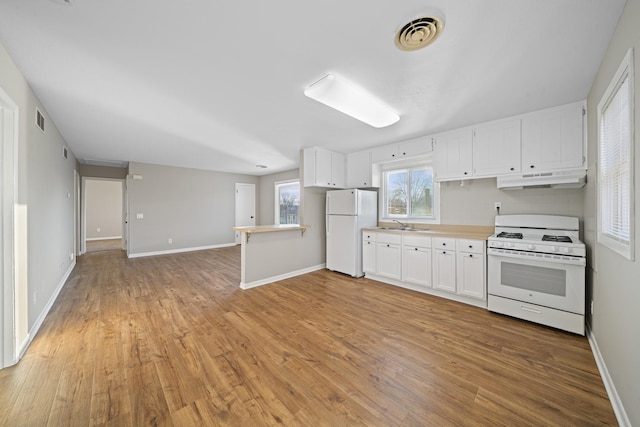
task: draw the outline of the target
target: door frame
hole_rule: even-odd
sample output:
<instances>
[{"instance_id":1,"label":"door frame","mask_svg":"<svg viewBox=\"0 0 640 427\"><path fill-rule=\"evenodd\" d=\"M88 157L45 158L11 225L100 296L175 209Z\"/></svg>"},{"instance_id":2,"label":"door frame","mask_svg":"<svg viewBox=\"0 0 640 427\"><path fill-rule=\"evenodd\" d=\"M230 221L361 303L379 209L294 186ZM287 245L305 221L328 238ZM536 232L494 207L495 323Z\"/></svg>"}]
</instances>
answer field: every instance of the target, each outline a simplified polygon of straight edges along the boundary
<instances>
[{"instance_id":1,"label":"door frame","mask_svg":"<svg viewBox=\"0 0 640 427\"><path fill-rule=\"evenodd\" d=\"M253 200L252 198L253 206L253 211L251 214L254 221L254 226L256 220L255 216L256 206L256 193L255 189L256 185L247 183L236 183L235 186L235 226L239 226L241 221L240 220L241 216L239 210L240 199L239 196L241 188L245 187L251 187L253 190ZM241 232L234 231L235 240L235 244L241 244Z\"/></svg>"},{"instance_id":2,"label":"door frame","mask_svg":"<svg viewBox=\"0 0 640 427\"><path fill-rule=\"evenodd\" d=\"M81 254L86 253L86 206L87 190L86 181L114 181L121 182L122 187L123 207L122 206L121 220L122 224L125 224L124 212L125 208L124 203L126 199L125 193L126 189L126 180L117 178L103 178L99 177L83 176L82 179L81 216L82 220L81 233ZM128 242L128 235L123 235L122 238ZM128 227L123 227L123 232L128 233Z\"/></svg>"},{"instance_id":3,"label":"door frame","mask_svg":"<svg viewBox=\"0 0 640 427\"><path fill-rule=\"evenodd\" d=\"M2 237L2 245L0 249L1 277L1 287L2 297L0 307L0 369L17 363L16 301L17 269L17 263L19 259L16 243L16 231L18 218L16 214L17 204L17 186L19 130L19 107L1 87L0 89L0 113L2 122L0 140L0 172L2 177L1 200L2 224L0 224L0 233Z\"/></svg>"}]
</instances>

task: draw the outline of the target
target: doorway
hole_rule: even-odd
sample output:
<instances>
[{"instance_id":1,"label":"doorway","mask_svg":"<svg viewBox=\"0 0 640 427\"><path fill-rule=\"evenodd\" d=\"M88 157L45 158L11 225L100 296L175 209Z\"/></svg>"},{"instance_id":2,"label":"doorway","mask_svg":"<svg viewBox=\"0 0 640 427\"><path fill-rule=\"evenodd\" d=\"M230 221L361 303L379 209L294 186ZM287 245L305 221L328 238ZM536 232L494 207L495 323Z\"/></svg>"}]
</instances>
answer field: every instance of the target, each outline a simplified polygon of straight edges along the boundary
<instances>
[{"instance_id":1,"label":"doorway","mask_svg":"<svg viewBox=\"0 0 640 427\"><path fill-rule=\"evenodd\" d=\"M6 93L0 88L0 196L1 201L0 212L0 233L2 240L0 247L0 275L1 279L0 296L0 369L15 364L17 359L18 322L23 319L17 315L26 311L26 301L17 298L19 284L23 283L22 270L17 268L23 260L16 241L16 229L21 225L20 221L27 217L16 216L17 204L16 179L17 171L18 136L19 123L18 118L18 107Z\"/></svg>"},{"instance_id":2,"label":"doorway","mask_svg":"<svg viewBox=\"0 0 640 427\"><path fill-rule=\"evenodd\" d=\"M235 183L235 227L248 226L256 226L255 211L255 184ZM236 231L235 234L235 244L241 244L241 233Z\"/></svg>"},{"instance_id":3,"label":"doorway","mask_svg":"<svg viewBox=\"0 0 640 427\"><path fill-rule=\"evenodd\" d=\"M83 240L84 252L92 252L112 250L122 250L124 245L123 227L124 221L123 213L124 187L124 180L92 178L83 178L84 198L84 227Z\"/></svg>"}]
</instances>

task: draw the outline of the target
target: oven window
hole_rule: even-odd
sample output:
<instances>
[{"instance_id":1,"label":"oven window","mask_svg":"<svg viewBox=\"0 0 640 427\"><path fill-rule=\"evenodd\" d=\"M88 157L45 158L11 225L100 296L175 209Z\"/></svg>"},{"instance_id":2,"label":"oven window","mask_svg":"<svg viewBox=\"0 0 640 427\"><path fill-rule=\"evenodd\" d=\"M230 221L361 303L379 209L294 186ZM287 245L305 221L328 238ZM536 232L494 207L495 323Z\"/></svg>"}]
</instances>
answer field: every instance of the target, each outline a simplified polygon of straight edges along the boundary
<instances>
[{"instance_id":1,"label":"oven window","mask_svg":"<svg viewBox=\"0 0 640 427\"><path fill-rule=\"evenodd\" d=\"M566 270L526 265L501 261L501 285L533 291L540 293L562 296L566 296Z\"/></svg>"}]
</instances>

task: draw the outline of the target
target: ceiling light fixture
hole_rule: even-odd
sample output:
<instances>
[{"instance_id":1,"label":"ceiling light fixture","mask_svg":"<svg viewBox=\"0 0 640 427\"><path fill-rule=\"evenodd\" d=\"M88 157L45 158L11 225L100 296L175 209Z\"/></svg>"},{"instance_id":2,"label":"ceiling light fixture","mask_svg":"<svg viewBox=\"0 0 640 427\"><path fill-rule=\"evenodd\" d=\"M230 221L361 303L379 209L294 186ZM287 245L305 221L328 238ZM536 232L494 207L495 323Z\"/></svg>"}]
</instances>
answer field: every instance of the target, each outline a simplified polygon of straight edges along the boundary
<instances>
[{"instance_id":1,"label":"ceiling light fixture","mask_svg":"<svg viewBox=\"0 0 640 427\"><path fill-rule=\"evenodd\" d=\"M373 127L380 128L388 126L397 122L400 117L386 106L380 103L377 99L367 92L332 74L329 74L307 87L303 92L306 96L368 124Z\"/></svg>"}]
</instances>

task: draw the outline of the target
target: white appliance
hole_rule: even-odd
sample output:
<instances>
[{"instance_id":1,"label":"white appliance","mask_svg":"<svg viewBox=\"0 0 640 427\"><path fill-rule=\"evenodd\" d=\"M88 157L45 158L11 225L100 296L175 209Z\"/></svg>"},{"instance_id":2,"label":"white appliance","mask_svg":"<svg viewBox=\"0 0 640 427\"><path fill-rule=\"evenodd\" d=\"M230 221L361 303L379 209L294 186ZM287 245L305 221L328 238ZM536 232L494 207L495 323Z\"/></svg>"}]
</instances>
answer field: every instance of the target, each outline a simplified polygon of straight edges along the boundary
<instances>
[{"instance_id":1,"label":"white appliance","mask_svg":"<svg viewBox=\"0 0 640 427\"><path fill-rule=\"evenodd\" d=\"M326 196L326 265L327 269L348 274L354 277L363 277L362 260L362 245L361 228L377 226L377 192L355 189L342 190L327 191Z\"/></svg>"},{"instance_id":2,"label":"white appliance","mask_svg":"<svg viewBox=\"0 0 640 427\"><path fill-rule=\"evenodd\" d=\"M544 215L502 215L495 218L495 234L488 238L488 310L497 312L584 335L586 249L584 244L579 239L579 223L577 218L571 217Z\"/></svg>"},{"instance_id":3,"label":"white appliance","mask_svg":"<svg viewBox=\"0 0 640 427\"><path fill-rule=\"evenodd\" d=\"M527 188L582 188L586 183L586 171L581 170L575 171L544 172L540 173L527 173L520 175L506 175L497 177L497 188L504 190L515 190Z\"/></svg>"}]
</instances>

